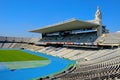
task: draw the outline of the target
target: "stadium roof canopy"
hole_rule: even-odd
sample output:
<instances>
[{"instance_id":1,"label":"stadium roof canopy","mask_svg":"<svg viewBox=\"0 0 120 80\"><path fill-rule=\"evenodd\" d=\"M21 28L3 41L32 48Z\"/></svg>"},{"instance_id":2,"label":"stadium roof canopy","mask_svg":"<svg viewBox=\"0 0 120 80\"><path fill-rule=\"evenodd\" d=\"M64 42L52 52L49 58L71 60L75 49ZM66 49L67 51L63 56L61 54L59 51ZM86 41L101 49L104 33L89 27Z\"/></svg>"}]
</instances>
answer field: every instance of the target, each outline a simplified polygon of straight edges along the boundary
<instances>
[{"instance_id":1,"label":"stadium roof canopy","mask_svg":"<svg viewBox=\"0 0 120 80\"><path fill-rule=\"evenodd\" d=\"M71 20L67 20L63 22L51 25L43 27L44 28L40 28L33 30L28 31L31 32L40 33L44 34L56 32L63 31L75 30L89 28L97 27L98 25L98 24L91 22L83 21L76 19L69 19Z\"/></svg>"}]
</instances>

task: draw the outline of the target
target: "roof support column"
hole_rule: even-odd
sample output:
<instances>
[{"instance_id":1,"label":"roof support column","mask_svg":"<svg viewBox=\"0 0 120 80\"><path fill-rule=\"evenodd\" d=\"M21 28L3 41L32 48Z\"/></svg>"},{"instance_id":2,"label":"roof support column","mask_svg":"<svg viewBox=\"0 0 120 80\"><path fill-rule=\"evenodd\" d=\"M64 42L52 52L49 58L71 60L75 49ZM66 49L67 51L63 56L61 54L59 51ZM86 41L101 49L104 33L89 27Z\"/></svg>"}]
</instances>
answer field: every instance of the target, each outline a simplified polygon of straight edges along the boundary
<instances>
[{"instance_id":1,"label":"roof support column","mask_svg":"<svg viewBox=\"0 0 120 80\"><path fill-rule=\"evenodd\" d=\"M99 25L97 28L97 36L101 36L102 34L102 25Z\"/></svg>"}]
</instances>

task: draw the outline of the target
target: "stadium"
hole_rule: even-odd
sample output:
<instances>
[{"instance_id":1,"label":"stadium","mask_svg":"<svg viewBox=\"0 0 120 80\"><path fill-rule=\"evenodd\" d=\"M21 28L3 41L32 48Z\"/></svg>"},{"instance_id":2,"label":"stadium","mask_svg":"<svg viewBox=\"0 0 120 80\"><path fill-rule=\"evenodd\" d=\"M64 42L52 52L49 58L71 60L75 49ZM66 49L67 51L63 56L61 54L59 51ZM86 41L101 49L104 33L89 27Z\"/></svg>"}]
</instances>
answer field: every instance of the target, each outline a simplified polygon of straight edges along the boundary
<instances>
[{"instance_id":1,"label":"stadium","mask_svg":"<svg viewBox=\"0 0 120 80\"><path fill-rule=\"evenodd\" d=\"M51 25L45 26L41 28L36 29L28 31L35 33L42 34L42 38L32 38L18 37L14 37L0 36L0 80L120 80L120 34L119 32L115 33L109 33L109 30L107 30L105 25L102 24L102 14L99 7L98 7L96 12L95 15L95 19L93 20L84 21L73 18L62 22Z\"/></svg>"}]
</instances>

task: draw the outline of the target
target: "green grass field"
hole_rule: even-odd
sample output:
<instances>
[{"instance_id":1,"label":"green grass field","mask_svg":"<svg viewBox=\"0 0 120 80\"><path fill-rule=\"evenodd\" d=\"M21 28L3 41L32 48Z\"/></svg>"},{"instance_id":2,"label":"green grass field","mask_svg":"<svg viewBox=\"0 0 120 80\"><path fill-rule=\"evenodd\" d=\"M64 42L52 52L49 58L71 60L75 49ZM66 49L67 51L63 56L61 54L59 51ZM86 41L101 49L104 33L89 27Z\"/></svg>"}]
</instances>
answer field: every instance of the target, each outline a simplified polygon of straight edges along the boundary
<instances>
[{"instance_id":1,"label":"green grass field","mask_svg":"<svg viewBox=\"0 0 120 80\"><path fill-rule=\"evenodd\" d=\"M31 54L30 54L26 52L24 52L20 50L0 50L0 62L8 62L21 61L27 61L40 60L49 60L46 58L42 57Z\"/></svg>"}]
</instances>

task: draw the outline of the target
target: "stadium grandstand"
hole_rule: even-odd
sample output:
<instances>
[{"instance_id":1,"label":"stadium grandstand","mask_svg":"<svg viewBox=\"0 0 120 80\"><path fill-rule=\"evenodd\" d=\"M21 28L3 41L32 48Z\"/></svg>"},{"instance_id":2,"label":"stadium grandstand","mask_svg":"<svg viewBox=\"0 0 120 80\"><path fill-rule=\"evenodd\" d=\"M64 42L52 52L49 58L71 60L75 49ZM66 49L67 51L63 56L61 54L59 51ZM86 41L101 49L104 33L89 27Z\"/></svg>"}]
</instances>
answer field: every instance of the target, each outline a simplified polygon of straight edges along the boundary
<instances>
[{"instance_id":1,"label":"stadium grandstand","mask_svg":"<svg viewBox=\"0 0 120 80\"><path fill-rule=\"evenodd\" d=\"M45 67L41 67L42 69L43 70L36 68L38 69L30 70L31 71L23 70L27 73L23 76L17 76L20 74L17 72L21 72L18 70L15 71L11 74L16 74L17 78L12 75L11 75L7 78L1 78L4 80L9 80L13 79L20 80L32 79L30 78L37 80L120 80L120 33L110 33L102 23L102 14L100 10L100 7L98 7L95 15L95 19L93 20L84 21L76 19L71 19L58 23L51 25L46 26L42 28L35 29L29 31L32 32L42 34L42 38L41 39L37 38L24 38L10 37L0 36L0 48L3 49L22 49L26 51L31 53L32 54L39 55L49 58L51 61L51 63ZM10 74L9 70L8 73L8 75L6 70L6 72L0 72L0 77L3 76L9 75ZM4 71L1 68L0 71ZM33 75L29 75L28 73L32 74ZM30 51L34 52L36 53L32 53ZM37 73L35 75L34 71L35 72ZM40 72L36 72L39 71L41 71ZM22 77L21 78L21 79L18 78ZM2 65L1 63L0 66ZM27 77L24 76L26 75Z\"/></svg>"}]
</instances>

